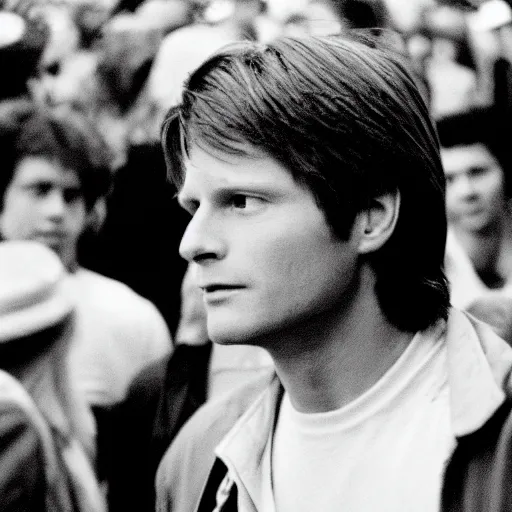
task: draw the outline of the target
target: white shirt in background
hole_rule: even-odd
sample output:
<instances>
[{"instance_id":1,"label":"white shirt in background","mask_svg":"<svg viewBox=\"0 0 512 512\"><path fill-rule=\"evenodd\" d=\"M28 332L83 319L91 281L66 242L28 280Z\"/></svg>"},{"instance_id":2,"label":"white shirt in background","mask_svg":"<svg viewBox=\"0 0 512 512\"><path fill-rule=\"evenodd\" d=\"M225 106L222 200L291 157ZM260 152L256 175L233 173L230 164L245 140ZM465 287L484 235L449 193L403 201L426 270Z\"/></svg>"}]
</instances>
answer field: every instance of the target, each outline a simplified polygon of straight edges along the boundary
<instances>
[{"instance_id":1,"label":"white shirt in background","mask_svg":"<svg viewBox=\"0 0 512 512\"><path fill-rule=\"evenodd\" d=\"M80 392L84 393L89 405L107 406L122 400L132 379L148 364L170 352L172 346L171 339L166 323L156 307L148 300L139 295L122 283L82 268L70 276L76 305L76 326L73 341L70 348L71 377Z\"/></svg>"}]
</instances>

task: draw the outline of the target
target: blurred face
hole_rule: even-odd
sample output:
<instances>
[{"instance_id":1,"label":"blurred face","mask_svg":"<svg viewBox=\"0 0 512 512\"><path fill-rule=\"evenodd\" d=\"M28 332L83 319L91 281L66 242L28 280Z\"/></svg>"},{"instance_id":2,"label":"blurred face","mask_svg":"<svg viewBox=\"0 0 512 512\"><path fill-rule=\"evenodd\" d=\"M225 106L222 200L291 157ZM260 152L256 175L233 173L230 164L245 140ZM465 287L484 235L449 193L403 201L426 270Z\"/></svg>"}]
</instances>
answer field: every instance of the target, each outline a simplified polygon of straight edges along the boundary
<instances>
[{"instance_id":1,"label":"blurred face","mask_svg":"<svg viewBox=\"0 0 512 512\"><path fill-rule=\"evenodd\" d=\"M72 170L63 168L56 162L43 157L25 157L18 163L12 180L5 192L3 199L3 205L0 215L0 230L5 240L33 240L41 242L55 251L61 258L64 264L69 268L76 264L76 250L78 239L86 225L86 210L84 198L81 194L81 186L77 173Z\"/></svg>"},{"instance_id":2,"label":"blurred face","mask_svg":"<svg viewBox=\"0 0 512 512\"><path fill-rule=\"evenodd\" d=\"M468 146L460 146L442 150L442 159L447 181L446 199L448 219L456 228L468 231L481 231L498 222L503 217L505 205L503 172L498 163L485 146L480 143Z\"/></svg>"},{"instance_id":3,"label":"blurred face","mask_svg":"<svg viewBox=\"0 0 512 512\"><path fill-rule=\"evenodd\" d=\"M194 146L185 164L186 174L184 185L179 195L180 204L193 215L180 245L180 254L191 262L196 272L196 281L202 289L207 313L208 334L213 341L224 343L246 343L265 345L279 334L300 332L313 319L325 314L339 315L357 280L358 254L356 241L341 241L335 238L309 190L295 181L288 170L275 160L265 155L236 156L207 151Z\"/></svg>"}]
</instances>

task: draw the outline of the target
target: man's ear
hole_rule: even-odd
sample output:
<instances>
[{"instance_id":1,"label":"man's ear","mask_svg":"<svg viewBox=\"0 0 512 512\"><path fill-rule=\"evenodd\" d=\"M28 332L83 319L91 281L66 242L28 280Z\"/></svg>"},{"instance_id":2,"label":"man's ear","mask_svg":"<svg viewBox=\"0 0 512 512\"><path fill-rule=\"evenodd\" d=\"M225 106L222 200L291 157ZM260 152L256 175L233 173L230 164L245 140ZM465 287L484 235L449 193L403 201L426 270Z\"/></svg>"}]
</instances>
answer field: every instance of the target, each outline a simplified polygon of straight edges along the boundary
<instances>
[{"instance_id":1,"label":"man's ear","mask_svg":"<svg viewBox=\"0 0 512 512\"><path fill-rule=\"evenodd\" d=\"M86 220L86 224L87 228L91 230L95 233L98 233L102 226L105 220L107 212L106 199L105 197L100 197L95 203L91 209L87 214Z\"/></svg>"},{"instance_id":2,"label":"man's ear","mask_svg":"<svg viewBox=\"0 0 512 512\"><path fill-rule=\"evenodd\" d=\"M381 248L391 236L395 228L398 219L400 207L400 192L397 190L382 195L372 199L370 207L360 212L358 221L359 237L359 242L358 246L360 254L366 254L374 252Z\"/></svg>"}]
</instances>

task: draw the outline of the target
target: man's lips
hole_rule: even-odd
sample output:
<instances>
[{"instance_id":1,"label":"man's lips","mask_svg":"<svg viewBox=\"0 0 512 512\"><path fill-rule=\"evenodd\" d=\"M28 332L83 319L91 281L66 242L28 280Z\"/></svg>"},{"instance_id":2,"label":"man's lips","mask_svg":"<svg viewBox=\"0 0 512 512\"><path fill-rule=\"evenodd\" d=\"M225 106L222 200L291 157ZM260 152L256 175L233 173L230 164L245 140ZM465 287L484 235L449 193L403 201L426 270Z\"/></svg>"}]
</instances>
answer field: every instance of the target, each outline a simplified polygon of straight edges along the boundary
<instances>
[{"instance_id":1,"label":"man's lips","mask_svg":"<svg viewBox=\"0 0 512 512\"><path fill-rule=\"evenodd\" d=\"M47 232L37 232L34 238L37 240L47 242L60 243L66 239L66 233L59 231L49 231Z\"/></svg>"},{"instance_id":2,"label":"man's lips","mask_svg":"<svg viewBox=\"0 0 512 512\"><path fill-rule=\"evenodd\" d=\"M470 217L479 216L485 213L486 211L484 207L479 206L476 206L467 208L461 210L460 215L466 217Z\"/></svg>"},{"instance_id":3,"label":"man's lips","mask_svg":"<svg viewBox=\"0 0 512 512\"><path fill-rule=\"evenodd\" d=\"M212 293L224 291L231 291L241 289L245 287L242 285L238 285L219 283L209 284L199 286L205 293Z\"/></svg>"}]
</instances>

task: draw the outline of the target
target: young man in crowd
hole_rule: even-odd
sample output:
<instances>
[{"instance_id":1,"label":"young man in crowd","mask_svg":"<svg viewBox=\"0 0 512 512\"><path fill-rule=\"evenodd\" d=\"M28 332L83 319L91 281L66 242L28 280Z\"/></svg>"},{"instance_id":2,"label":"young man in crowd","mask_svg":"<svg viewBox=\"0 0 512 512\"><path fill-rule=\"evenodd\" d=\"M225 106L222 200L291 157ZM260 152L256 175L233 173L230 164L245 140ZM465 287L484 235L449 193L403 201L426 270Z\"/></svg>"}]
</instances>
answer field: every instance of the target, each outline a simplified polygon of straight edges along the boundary
<instances>
[{"instance_id":1,"label":"young man in crowd","mask_svg":"<svg viewBox=\"0 0 512 512\"><path fill-rule=\"evenodd\" d=\"M451 283L453 304L464 307L477 296L492 290L508 290L512 297L512 217L510 209L510 159L504 138L506 134L497 132L495 119L490 110L474 110L445 118L438 123L439 134L442 147L441 154L447 182L446 199L447 213L450 230L448 249L447 274Z\"/></svg>"},{"instance_id":2,"label":"young man in crowd","mask_svg":"<svg viewBox=\"0 0 512 512\"><path fill-rule=\"evenodd\" d=\"M157 477L158 510L238 511L319 512L508 510L510 473L507 456L511 443L508 427L502 428L510 410L508 376L512 367L512 350L488 328L450 307L448 287L443 271L446 230L444 177L435 130L416 86L401 57L380 41L337 38L282 39L268 45L245 43L225 48L192 74L184 90L181 104L171 110L164 126L163 144L173 178L179 187L179 202L192 216L181 244L181 254L194 265L206 306L208 334L215 343L263 346L271 355L277 372L264 381L242 387L224 400L207 404L185 425L161 463Z\"/></svg>"},{"instance_id":3,"label":"young man in crowd","mask_svg":"<svg viewBox=\"0 0 512 512\"><path fill-rule=\"evenodd\" d=\"M32 240L41 242L55 251L72 274L73 288L77 303L74 339L70 349L71 371L78 389L84 393L98 421L99 442L103 444L105 410L123 398L133 377L147 364L169 352L171 345L169 332L156 307L123 284L80 267L78 257L78 244L83 233L87 230L98 203L108 192L111 178L109 151L99 134L81 115L70 111L56 113L34 110L23 122L9 130L4 130L0 137L2 160L2 172L0 178L0 234L4 240Z\"/></svg>"}]
</instances>

